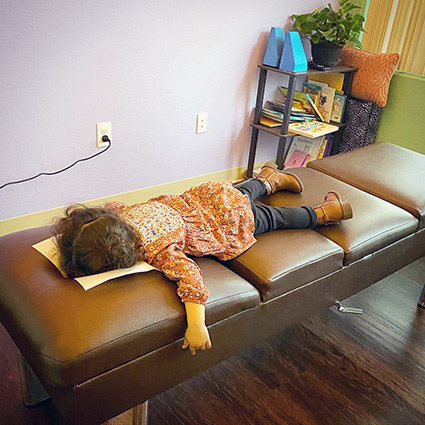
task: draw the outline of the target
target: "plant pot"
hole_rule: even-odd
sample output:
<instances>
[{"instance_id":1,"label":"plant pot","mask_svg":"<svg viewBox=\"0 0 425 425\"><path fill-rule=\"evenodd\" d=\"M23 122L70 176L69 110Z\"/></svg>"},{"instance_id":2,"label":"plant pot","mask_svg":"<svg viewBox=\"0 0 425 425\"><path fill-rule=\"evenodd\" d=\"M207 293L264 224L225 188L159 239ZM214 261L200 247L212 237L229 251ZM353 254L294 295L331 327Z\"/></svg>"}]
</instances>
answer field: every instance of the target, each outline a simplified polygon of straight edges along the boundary
<instances>
[{"instance_id":1,"label":"plant pot","mask_svg":"<svg viewBox=\"0 0 425 425\"><path fill-rule=\"evenodd\" d=\"M321 65L329 67L333 67L337 65L342 51L343 46L338 45L331 43L316 43L318 44L311 43L312 51L312 57L315 64Z\"/></svg>"}]
</instances>

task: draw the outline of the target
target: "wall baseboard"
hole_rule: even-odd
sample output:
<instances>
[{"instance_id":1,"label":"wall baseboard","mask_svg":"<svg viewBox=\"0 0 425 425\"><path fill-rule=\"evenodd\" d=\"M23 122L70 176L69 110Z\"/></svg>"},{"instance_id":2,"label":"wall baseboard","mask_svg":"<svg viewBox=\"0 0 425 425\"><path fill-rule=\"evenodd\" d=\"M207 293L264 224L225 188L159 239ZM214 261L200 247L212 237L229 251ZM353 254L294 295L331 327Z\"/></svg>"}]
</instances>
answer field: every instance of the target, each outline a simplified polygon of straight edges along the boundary
<instances>
[{"instance_id":1,"label":"wall baseboard","mask_svg":"<svg viewBox=\"0 0 425 425\"><path fill-rule=\"evenodd\" d=\"M154 197L164 194L176 194L181 193L192 187L208 181L223 181L230 180L233 182L242 181L246 167L235 168L203 175L195 177L158 185L144 188L137 190L86 201L84 204L94 206L101 205L109 201L120 201L129 204L144 202ZM64 214L64 207L60 207L3 220L0 221L0 236L11 233L31 228L53 224L54 220ZM266 161L256 164L256 169L260 168Z\"/></svg>"}]
</instances>

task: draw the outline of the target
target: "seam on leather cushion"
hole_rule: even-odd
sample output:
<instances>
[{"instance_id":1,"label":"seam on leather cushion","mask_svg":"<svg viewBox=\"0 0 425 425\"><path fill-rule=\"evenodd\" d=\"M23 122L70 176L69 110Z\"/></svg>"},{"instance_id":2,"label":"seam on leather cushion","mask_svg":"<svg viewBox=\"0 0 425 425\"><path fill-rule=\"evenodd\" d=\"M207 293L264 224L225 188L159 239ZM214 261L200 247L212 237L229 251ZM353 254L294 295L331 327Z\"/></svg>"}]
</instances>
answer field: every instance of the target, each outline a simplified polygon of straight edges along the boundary
<instances>
[{"instance_id":1,"label":"seam on leather cushion","mask_svg":"<svg viewBox=\"0 0 425 425\"><path fill-rule=\"evenodd\" d=\"M366 240L363 241L349 250L348 251L344 250L347 254L350 254L357 250L363 246L374 240L379 240L382 236L390 233L397 229L405 227L406 229L411 225L407 224L402 224L398 226L394 228L394 227L371 237ZM389 245L395 241L393 241L380 248L381 249Z\"/></svg>"},{"instance_id":2,"label":"seam on leather cushion","mask_svg":"<svg viewBox=\"0 0 425 425\"><path fill-rule=\"evenodd\" d=\"M294 267L283 272L274 277L273 276L273 280L265 279L264 277L260 275L250 267L244 261L240 260L239 261L251 272L256 276L260 278L264 281L268 283L274 282L282 277L287 275L292 272L302 268L308 265L310 265L318 262L328 258L334 255L335 255L336 251L331 253L327 255L314 260L309 261L308 263L304 263L301 265ZM341 249L342 251L342 247L340 247ZM341 266L342 268L342 263Z\"/></svg>"},{"instance_id":3,"label":"seam on leather cushion","mask_svg":"<svg viewBox=\"0 0 425 425\"><path fill-rule=\"evenodd\" d=\"M388 202L412 214L412 210L417 213L420 214L420 211L414 209L408 205L395 199L390 196L383 198L383 195L378 192L370 190L369 186L364 186L355 182L355 181L343 177L326 169L323 169L313 164L309 168L316 170L339 180L376 197L380 199ZM420 219L421 215L413 214L416 218Z\"/></svg>"}]
</instances>

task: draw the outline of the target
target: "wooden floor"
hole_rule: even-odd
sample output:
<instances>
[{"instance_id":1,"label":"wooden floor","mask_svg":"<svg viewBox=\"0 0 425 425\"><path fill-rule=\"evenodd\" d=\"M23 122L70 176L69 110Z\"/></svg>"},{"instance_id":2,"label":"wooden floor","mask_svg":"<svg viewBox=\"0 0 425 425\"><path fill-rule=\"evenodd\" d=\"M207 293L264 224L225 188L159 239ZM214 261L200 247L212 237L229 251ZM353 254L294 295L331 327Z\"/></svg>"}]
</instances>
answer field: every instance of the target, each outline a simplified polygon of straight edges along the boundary
<instances>
[{"instance_id":1,"label":"wooden floor","mask_svg":"<svg viewBox=\"0 0 425 425\"><path fill-rule=\"evenodd\" d=\"M346 304L357 306L365 310L364 315L342 314L332 308L239 355L234 357L158 396L149 402L149 425L362 425L425 425L425 310L418 308L416 304L425 280L425 257L347 300ZM15 348L4 329L0 327L0 425L50 425L59 423L58 417L49 400L36 408L25 408L21 402L20 385ZM131 415L127 412L115 419L115 425L131 425Z\"/></svg>"}]
</instances>

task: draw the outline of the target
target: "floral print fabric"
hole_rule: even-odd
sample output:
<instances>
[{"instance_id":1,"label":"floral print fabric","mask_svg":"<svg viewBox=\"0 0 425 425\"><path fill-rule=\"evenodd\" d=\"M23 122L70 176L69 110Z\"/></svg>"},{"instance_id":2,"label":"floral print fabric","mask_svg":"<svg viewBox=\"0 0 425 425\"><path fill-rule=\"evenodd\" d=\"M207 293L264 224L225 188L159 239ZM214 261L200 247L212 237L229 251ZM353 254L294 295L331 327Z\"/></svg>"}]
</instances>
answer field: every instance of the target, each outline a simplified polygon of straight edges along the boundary
<instances>
[{"instance_id":1,"label":"floral print fabric","mask_svg":"<svg viewBox=\"0 0 425 425\"><path fill-rule=\"evenodd\" d=\"M254 218L248 197L233 187L230 182L209 182L193 188L179 195L163 195L143 203L130 206L120 203L109 203L105 206L117 210L123 219L139 231L141 243L145 251L147 262L158 268L170 279L178 283L177 291L183 302L206 304L209 292L203 282L201 269L187 255L199 257L206 255L213 255L224 261L235 258L255 243L254 232Z\"/></svg>"}]
</instances>

